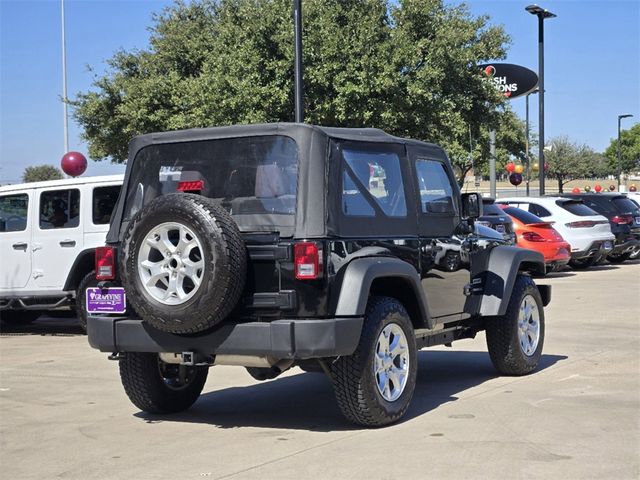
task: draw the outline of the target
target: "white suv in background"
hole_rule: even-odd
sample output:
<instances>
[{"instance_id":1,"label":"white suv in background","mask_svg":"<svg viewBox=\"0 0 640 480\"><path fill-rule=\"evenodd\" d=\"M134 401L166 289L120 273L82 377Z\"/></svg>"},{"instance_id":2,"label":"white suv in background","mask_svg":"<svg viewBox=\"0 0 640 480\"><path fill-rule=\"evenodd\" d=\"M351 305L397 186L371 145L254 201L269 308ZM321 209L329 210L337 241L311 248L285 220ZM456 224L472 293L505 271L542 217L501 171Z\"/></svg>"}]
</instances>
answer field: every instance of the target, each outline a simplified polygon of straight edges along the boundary
<instances>
[{"instance_id":1,"label":"white suv in background","mask_svg":"<svg viewBox=\"0 0 640 480\"><path fill-rule=\"evenodd\" d=\"M86 287L91 285L94 267L94 252L96 247L104 245L112 211L123 183L123 175L111 176L89 177L22 184L0 187L0 320L9 323L28 322L33 320L44 311L57 309L76 305L80 323L84 327L87 321L82 306Z\"/></svg>"},{"instance_id":2,"label":"white suv in background","mask_svg":"<svg viewBox=\"0 0 640 480\"><path fill-rule=\"evenodd\" d=\"M615 242L615 237L611 231L609 220L585 205L581 200L558 197L508 197L495 200L495 204L505 204L525 210L547 221L555 222L553 226L571 246L571 258L569 265L577 269L586 268L604 259L608 252L612 250Z\"/></svg>"}]
</instances>

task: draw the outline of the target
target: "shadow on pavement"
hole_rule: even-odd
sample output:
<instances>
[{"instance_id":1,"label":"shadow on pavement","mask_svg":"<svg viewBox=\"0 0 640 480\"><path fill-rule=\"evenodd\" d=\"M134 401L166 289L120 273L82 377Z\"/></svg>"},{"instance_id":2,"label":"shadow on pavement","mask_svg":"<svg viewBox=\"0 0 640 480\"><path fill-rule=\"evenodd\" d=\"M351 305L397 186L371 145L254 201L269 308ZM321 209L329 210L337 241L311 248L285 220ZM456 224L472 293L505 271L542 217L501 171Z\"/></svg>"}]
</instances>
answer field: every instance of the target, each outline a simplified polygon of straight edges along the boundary
<instances>
[{"instance_id":1,"label":"shadow on pavement","mask_svg":"<svg viewBox=\"0 0 640 480\"><path fill-rule=\"evenodd\" d=\"M73 312L57 312L53 316L49 314L45 314L32 322L23 324L15 323L14 324L4 323L0 323L0 336L40 335L45 336L78 335L85 335Z\"/></svg>"},{"instance_id":2,"label":"shadow on pavement","mask_svg":"<svg viewBox=\"0 0 640 480\"><path fill-rule=\"evenodd\" d=\"M168 422L179 422L209 424L224 428L254 427L280 429L297 429L323 432L357 430L361 428L350 424L342 416L336 403L331 385L324 374L303 373L243 387L235 387L204 393L190 410L179 414L162 416L141 412L134 415L150 423ZM403 421L422 415L446 403L457 400L457 394L497 377L487 352L436 351L423 351L418 354L419 368L416 389L411 405ZM543 355L537 373L568 357L555 355ZM210 369L210 378L215 382L215 369ZM282 431L273 435L282 435Z\"/></svg>"}]
</instances>

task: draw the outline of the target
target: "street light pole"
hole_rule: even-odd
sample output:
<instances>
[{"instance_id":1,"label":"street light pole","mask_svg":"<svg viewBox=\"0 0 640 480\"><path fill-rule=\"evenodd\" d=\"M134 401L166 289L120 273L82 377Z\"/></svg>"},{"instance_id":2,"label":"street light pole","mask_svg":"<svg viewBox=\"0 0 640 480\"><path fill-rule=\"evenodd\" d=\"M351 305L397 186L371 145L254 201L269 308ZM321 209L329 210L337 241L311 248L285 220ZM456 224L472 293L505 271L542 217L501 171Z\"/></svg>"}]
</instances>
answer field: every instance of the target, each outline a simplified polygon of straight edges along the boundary
<instances>
[{"instance_id":1,"label":"street light pole","mask_svg":"<svg viewBox=\"0 0 640 480\"><path fill-rule=\"evenodd\" d=\"M63 94L62 98L63 102L63 112L64 118L63 122L64 134L64 151L65 155L69 151L68 138L68 123L67 100L67 82L66 59L66 50L65 27L65 19L64 0L61 0L61 25L62 31L61 35L62 39L62 62L63 84Z\"/></svg>"},{"instance_id":2,"label":"street light pole","mask_svg":"<svg viewBox=\"0 0 640 480\"><path fill-rule=\"evenodd\" d=\"M538 93L537 89L533 91L526 94L526 141L525 145L526 149L526 153L525 155L527 164L526 167L526 196L530 196L530 177L531 167L529 151L530 128L529 125L529 96L533 94Z\"/></svg>"},{"instance_id":3,"label":"street light pole","mask_svg":"<svg viewBox=\"0 0 640 480\"><path fill-rule=\"evenodd\" d=\"M621 118L628 118L634 116L630 114L623 114L618 116L617 142L617 163L618 191L620 191L621 185L622 168L621 167L621 149L620 145L621 125Z\"/></svg>"},{"instance_id":4,"label":"street light pole","mask_svg":"<svg viewBox=\"0 0 640 480\"><path fill-rule=\"evenodd\" d=\"M548 18L553 18L557 16L549 11L534 4L526 7L525 10L538 17L538 31L539 83L539 165L539 176L540 180L539 195L542 196L545 194L545 175L544 144L544 94L545 90L544 81L544 20Z\"/></svg>"},{"instance_id":5,"label":"street light pole","mask_svg":"<svg viewBox=\"0 0 640 480\"><path fill-rule=\"evenodd\" d=\"M294 73L295 95L295 123L302 123L304 120L304 105L303 101L304 97L303 88L303 76L302 53L302 5L301 0L294 0L293 5L295 57Z\"/></svg>"}]
</instances>

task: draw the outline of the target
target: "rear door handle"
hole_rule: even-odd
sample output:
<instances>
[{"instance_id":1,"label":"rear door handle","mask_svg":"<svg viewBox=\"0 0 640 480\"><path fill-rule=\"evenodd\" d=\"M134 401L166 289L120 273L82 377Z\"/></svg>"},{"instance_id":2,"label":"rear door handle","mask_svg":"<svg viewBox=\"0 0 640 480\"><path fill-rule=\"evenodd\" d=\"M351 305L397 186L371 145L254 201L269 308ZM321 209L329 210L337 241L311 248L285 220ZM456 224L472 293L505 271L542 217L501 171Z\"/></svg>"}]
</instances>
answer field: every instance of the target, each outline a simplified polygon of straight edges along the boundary
<instances>
[{"instance_id":1,"label":"rear door handle","mask_svg":"<svg viewBox=\"0 0 640 480\"><path fill-rule=\"evenodd\" d=\"M76 245L76 241L74 240L64 240L60 242L59 243L61 247L73 247Z\"/></svg>"},{"instance_id":2,"label":"rear door handle","mask_svg":"<svg viewBox=\"0 0 640 480\"><path fill-rule=\"evenodd\" d=\"M24 242L20 242L12 245L13 249L16 250L22 250L26 251L27 250L28 244Z\"/></svg>"}]
</instances>

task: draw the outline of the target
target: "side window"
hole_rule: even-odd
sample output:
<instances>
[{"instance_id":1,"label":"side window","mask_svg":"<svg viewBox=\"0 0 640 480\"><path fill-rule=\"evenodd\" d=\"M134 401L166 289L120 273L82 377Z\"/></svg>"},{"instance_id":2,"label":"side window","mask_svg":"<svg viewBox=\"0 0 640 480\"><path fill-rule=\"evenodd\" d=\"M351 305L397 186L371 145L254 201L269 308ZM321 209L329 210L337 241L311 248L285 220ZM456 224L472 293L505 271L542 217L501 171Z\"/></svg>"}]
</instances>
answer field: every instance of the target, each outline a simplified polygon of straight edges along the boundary
<instances>
[{"instance_id":1,"label":"side window","mask_svg":"<svg viewBox=\"0 0 640 480\"><path fill-rule=\"evenodd\" d=\"M45 191L41 193L40 200L40 229L71 228L79 227L80 193L78 189L69 189L65 190Z\"/></svg>"},{"instance_id":2,"label":"side window","mask_svg":"<svg viewBox=\"0 0 640 480\"><path fill-rule=\"evenodd\" d=\"M343 156L345 163L342 176L342 212L348 216L357 216L374 217L376 213L375 204L386 217L406 217L407 211L405 193L400 164L400 159L396 153L389 152L361 151L350 149L343 149Z\"/></svg>"},{"instance_id":3,"label":"side window","mask_svg":"<svg viewBox=\"0 0 640 480\"><path fill-rule=\"evenodd\" d=\"M0 232L17 232L26 230L27 226L28 212L28 194L14 194L0 197Z\"/></svg>"},{"instance_id":4,"label":"side window","mask_svg":"<svg viewBox=\"0 0 640 480\"><path fill-rule=\"evenodd\" d=\"M92 222L97 225L106 224L110 222L111 215L118 197L121 188L118 184L113 186L99 187L93 189L92 214Z\"/></svg>"},{"instance_id":5,"label":"side window","mask_svg":"<svg viewBox=\"0 0 640 480\"><path fill-rule=\"evenodd\" d=\"M450 215L455 214L455 210L453 198L453 191L451 183L444 166L441 162L433 160L423 159L416 160L416 170L421 202L421 210L423 213L448 214Z\"/></svg>"},{"instance_id":6,"label":"side window","mask_svg":"<svg viewBox=\"0 0 640 480\"><path fill-rule=\"evenodd\" d=\"M551 213L546 209L540 205L538 204L531 203L529 207L529 212L541 218L551 216Z\"/></svg>"}]
</instances>

